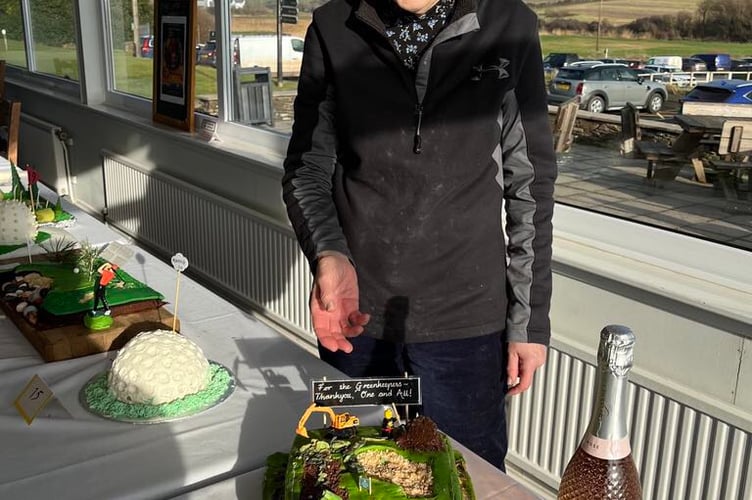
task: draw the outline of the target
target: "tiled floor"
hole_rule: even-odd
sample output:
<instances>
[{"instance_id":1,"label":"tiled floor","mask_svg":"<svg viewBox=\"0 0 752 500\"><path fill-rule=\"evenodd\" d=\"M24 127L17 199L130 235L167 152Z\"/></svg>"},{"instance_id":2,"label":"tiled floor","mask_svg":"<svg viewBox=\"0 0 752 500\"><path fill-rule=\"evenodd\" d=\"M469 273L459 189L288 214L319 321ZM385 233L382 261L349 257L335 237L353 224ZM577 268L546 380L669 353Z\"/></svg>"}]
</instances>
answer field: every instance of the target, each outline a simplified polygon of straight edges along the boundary
<instances>
[{"instance_id":1,"label":"tiled floor","mask_svg":"<svg viewBox=\"0 0 752 500\"><path fill-rule=\"evenodd\" d=\"M730 213L723 210L727 203L721 191L710 185L703 185L692 180L693 171L689 163L674 181L665 182L660 188L645 182L646 160L622 158L616 150L579 144L575 144L570 152L561 154L558 159L559 175L556 185L555 196L557 202L608 214L657 226L746 249L752 250L752 213Z\"/></svg>"}]
</instances>

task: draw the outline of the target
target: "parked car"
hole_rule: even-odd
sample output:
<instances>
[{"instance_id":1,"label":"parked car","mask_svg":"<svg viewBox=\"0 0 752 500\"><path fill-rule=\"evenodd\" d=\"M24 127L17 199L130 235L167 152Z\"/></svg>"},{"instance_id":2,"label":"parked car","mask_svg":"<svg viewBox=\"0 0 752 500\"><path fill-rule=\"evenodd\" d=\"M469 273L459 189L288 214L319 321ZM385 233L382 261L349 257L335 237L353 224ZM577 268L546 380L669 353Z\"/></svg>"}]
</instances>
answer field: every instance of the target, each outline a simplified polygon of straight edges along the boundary
<instances>
[{"instance_id":1,"label":"parked car","mask_svg":"<svg viewBox=\"0 0 752 500\"><path fill-rule=\"evenodd\" d=\"M637 70L629 68L623 65L611 64L601 64L586 68L570 67L561 68L549 87L548 102L552 104L560 104L578 95L581 96L581 108L596 113L608 110L622 109L628 101L639 108L645 109L652 114L661 110L668 94L665 85L661 82L651 82L640 76Z\"/></svg>"},{"instance_id":2,"label":"parked car","mask_svg":"<svg viewBox=\"0 0 752 500\"><path fill-rule=\"evenodd\" d=\"M702 60L706 63L708 71L726 71L731 69L731 58L730 54L716 53L710 54L697 54L690 56L693 58L698 58Z\"/></svg>"},{"instance_id":3,"label":"parked car","mask_svg":"<svg viewBox=\"0 0 752 500\"><path fill-rule=\"evenodd\" d=\"M737 71L752 72L752 58L745 57L740 59L732 59L732 65L731 70Z\"/></svg>"},{"instance_id":4,"label":"parked car","mask_svg":"<svg viewBox=\"0 0 752 500\"><path fill-rule=\"evenodd\" d=\"M691 57L682 58L682 70L691 72L708 71L707 64L702 59Z\"/></svg>"},{"instance_id":5,"label":"parked car","mask_svg":"<svg viewBox=\"0 0 752 500\"><path fill-rule=\"evenodd\" d=\"M549 53L543 60L544 70L558 69L567 66L572 63L580 60L580 58L577 54L573 53Z\"/></svg>"},{"instance_id":6,"label":"parked car","mask_svg":"<svg viewBox=\"0 0 752 500\"><path fill-rule=\"evenodd\" d=\"M153 54L154 38L152 34L148 36L141 36L141 42L139 50L141 57L146 58L153 58Z\"/></svg>"},{"instance_id":7,"label":"parked car","mask_svg":"<svg viewBox=\"0 0 752 500\"><path fill-rule=\"evenodd\" d=\"M211 66L216 67L217 53L217 46L216 41L208 41L200 46L196 53L196 63L200 65L207 65Z\"/></svg>"},{"instance_id":8,"label":"parked car","mask_svg":"<svg viewBox=\"0 0 752 500\"><path fill-rule=\"evenodd\" d=\"M642 61L633 59L608 58L602 58L598 60L604 63L615 64L621 64L631 68L636 69L641 68L643 64Z\"/></svg>"},{"instance_id":9,"label":"parked car","mask_svg":"<svg viewBox=\"0 0 752 500\"><path fill-rule=\"evenodd\" d=\"M653 56L647 60L645 66L657 66L674 68L678 70L682 69L682 56Z\"/></svg>"},{"instance_id":10,"label":"parked car","mask_svg":"<svg viewBox=\"0 0 752 500\"><path fill-rule=\"evenodd\" d=\"M676 85L678 87L683 88L691 86L697 83L697 79L686 72L674 67L661 65L645 65L645 67L639 71L644 73L642 74L653 73L659 73L660 77L653 77L652 81L659 81Z\"/></svg>"},{"instance_id":11,"label":"parked car","mask_svg":"<svg viewBox=\"0 0 752 500\"><path fill-rule=\"evenodd\" d=\"M604 64L604 62L597 60L578 60L580 61L575 61L569 64L567 67L572 68L576 67L579 68L585 68Z\"/></svg>"},{"instance_id":12,"label":"parked car","mask_svg":"<svg viewBox=\"0 0 752 500\"><path fill-rule=\"evenodd\" d=\"M696 102L706 102L736 104L752 104L752 81L733 79L727 80L716 80L696 85L681 101L682 103L687 101Z\"/></svg>"}]
</instances>

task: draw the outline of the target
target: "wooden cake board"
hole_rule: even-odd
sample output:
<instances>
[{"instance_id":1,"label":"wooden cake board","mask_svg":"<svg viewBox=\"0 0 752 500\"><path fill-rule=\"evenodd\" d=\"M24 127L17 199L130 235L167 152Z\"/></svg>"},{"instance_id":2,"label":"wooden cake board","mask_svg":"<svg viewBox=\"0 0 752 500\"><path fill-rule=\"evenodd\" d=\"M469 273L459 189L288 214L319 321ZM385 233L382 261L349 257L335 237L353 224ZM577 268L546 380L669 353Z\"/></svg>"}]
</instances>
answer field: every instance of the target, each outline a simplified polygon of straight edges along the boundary
<instances>
[{"instance_id":1,"label":"wooden cake board","mask_svg":"<svg viewBox=\"0 0 752 500\"><path fill-rule=\"evenodd\" d=\"M158 329L172 330L174 316L163 307L121 315L113 317L114 322L111 328L103 330L90 330L83 323L70 325L44 330L38 330L24 319L22 315L10 310L8 305L0 301L0 306L5 310L6 314L16 325L45 361L52 362L120 349L132 338L141 332ZM174 328L179 332L179 320Z\"/></svg>"}]
</instances>

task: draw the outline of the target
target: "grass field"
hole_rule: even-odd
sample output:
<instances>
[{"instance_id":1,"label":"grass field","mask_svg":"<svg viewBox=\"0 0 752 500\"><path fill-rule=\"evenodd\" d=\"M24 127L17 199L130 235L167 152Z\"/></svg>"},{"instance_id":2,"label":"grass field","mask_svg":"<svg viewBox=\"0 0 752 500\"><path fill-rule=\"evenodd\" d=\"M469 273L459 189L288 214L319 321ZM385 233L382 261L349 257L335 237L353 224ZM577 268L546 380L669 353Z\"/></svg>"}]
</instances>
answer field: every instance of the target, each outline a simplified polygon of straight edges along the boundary
<instances>
[{"instance_id":1,"label":"grass field","mask_svg":"<svg viewBox=\"0 0 752 500\"><path fill-rule=\"evenodd\" d=\"M609 57L634 58L644 60L653 55L675 55L686 56L698 53L710 53L715 52L728 53L735 57L752 56L752 44L687 40L661 40L630 38L601 37L598 43L599 49L596 53L596 37L583 35L562 35L542 34L541 41L544 55L551 52L574 52L585 58L602 57L607 48ZM116 90L151 98L152 60L133 57L118 49L115 53ZM74 49L36 46L35 53L40 71L78 80L78 73ZM698 0L658 0L654 3L636 0L631 4L624 0L604 0L604 17L611 12L619 16L626 16L628 12L633 12L631 19L641 14L648 15L649 9L654 7L662 13L673 8L694 6ZM272 17L262 18L255 16L232 16L232 29L233 33L274 33L276 28L275 21ZM208 66L195 66L196 95L217 94L217 83L216 70ZM8 51L0 51L0 58L7 59L9 63L25 66L25 52L21 42L8 39ZM299 25L284 25L284 33L303 37L310 20L310 14L301 13ZM554 8L559 9L579 9L591 15L590 19L597 19L598 2ZM283 89L295 89L293 81ZM534 7L535 0L530 0Z\"/></svg>"},{"instance_id":2,"label":"grass field","mask_svg":"<svg viewBox=\"0 0 752 500\"><path fill-rule=\"evenodd\" d=\"M682 11L694 14L701 0L602 0L602 19L607 21L612 25L624 25L638 18L678 13ZM599 10L601 6L599 1L568 5L544 6L534 0L529 2L531 6L542 19L550 19L556 17L564 17L586 22L598 20Z\"/></svg>"},{"instance_id":3,"label":"grass field","mask_svg":"<svg viewBox=\"0 0 752 500\"><path fill-rule=\"evenodd\" d=\"M733 57L743 57L752 55L752 45L748 43L714 42L707 42L691 40L669 40L635 39L601 37L599 43L600 54L596 54L596 37L580 35L544 35L540 37L544 55L551 52L573 52L584 58L602 57L604 49L608 49L608 57L633 58L644 60L651 56L660 55L672 55L687 56L698 53L729 53Z\"/></svg>"}]
</instances>

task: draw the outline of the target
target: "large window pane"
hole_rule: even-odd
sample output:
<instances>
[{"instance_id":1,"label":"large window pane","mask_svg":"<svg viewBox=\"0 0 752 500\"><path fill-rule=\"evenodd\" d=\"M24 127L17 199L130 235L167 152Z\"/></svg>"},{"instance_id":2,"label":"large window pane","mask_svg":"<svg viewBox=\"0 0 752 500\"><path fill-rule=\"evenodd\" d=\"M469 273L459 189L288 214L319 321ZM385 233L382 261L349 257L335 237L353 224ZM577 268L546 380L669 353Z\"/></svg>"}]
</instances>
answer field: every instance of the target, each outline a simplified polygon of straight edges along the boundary
<instances>
[{"instance_id":1,"label":"large window pane","mask_svg":"<svg viewBox=\"0 0 752 500\"><path fill-rule=\"evenodd\" d=\"M298 22L294 24L282 23L281 64L280 66L277 15L277 2L255 3L231 0L230 35L230 46L233 51L232 87L234 94L233 120L241 123L267 125L260 117L264 115L259 109L247 109L269 105L267 100L259 97L260 93L247 88L263 86L266 80L270 80L272 93L272 103L273 125L275 129L286 131L290 129L292 121L292 104L296 91L303 51L303 40L311 19L311 12L317 7L323 4L326 0L315 0L298 3ZM257 68L269 68L267 73Z\"/></svg>"},{"instance_id":2,"label":"large window pane","mask_svg":"<svg viewBox=\"0 0 752 500\"><path fill-rule=\"evenodd\" d=\"M76 31L74 15L74 0L29 0L29 11L32 34L34 65L37 71L72 80L79 80L76 44Z\"/></svg>"},{"instance_id":3,"label":"large window pane","mask_svg":"<svg viewBox=\"0 0 752 500\"><path fill-rule=\"evenodd\" d=\"M26 54L26 49L24 39L23 20L21 10L21 4L20 0L5 0L0 2L0 35L2 38L0 41L0 59L4 59L7 63L23 67L27 67Z\"/></svg>"},{"instance_id":4,"label":"large window pane","mask_svg":"<svg viewBox=\"0 0 752 500\"><path fill-rule=\"evenodd\" d=\"M198 0L196 22L196 64L195 68L196 102L195 109L199 112L216 116L218 112L217 58L218 58L216 35L215 9L213 2L208 2L204 0Z\"/></svg>"},{"instance_id":5,"label":"large window pane","mask_svg":"<svg viewBox=\"0 0 752 500\"><path fill-rule=\"evenodd\" d=\"M154 30L153 25L153 15L154 7L153 0L110 0L109 9L114 77L113 85L114 90L147 98L151 98L152 92Z\"/></svg>"}]
</instances>

